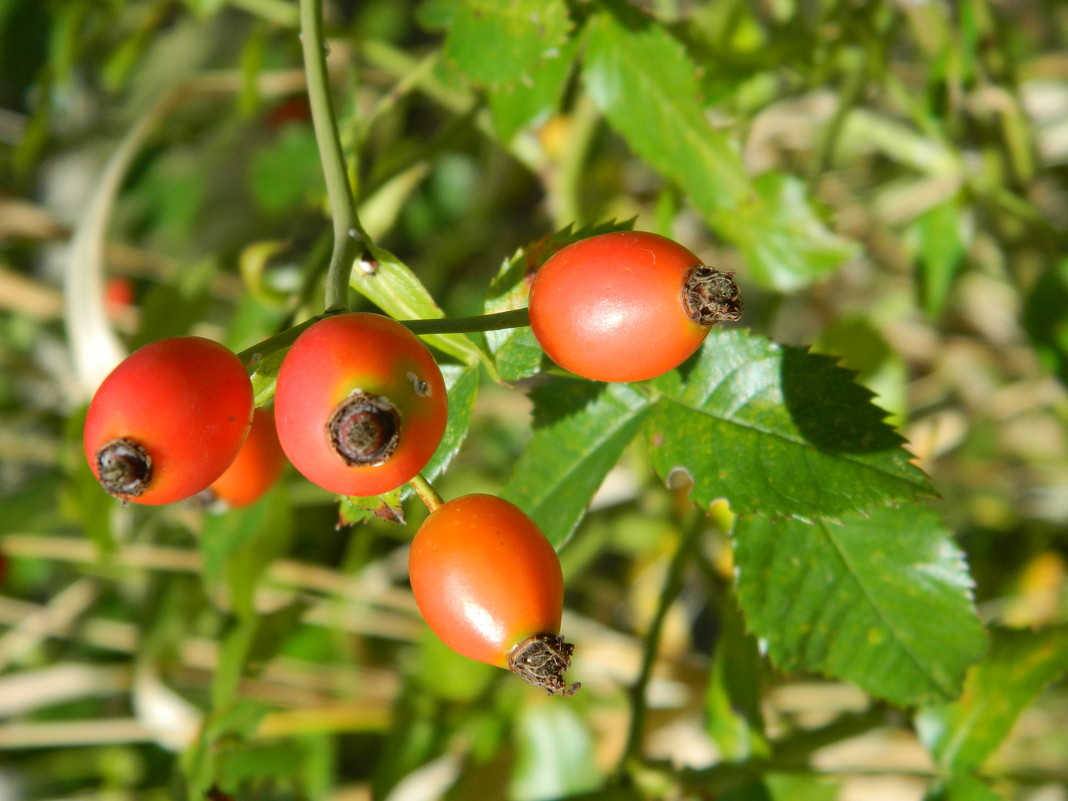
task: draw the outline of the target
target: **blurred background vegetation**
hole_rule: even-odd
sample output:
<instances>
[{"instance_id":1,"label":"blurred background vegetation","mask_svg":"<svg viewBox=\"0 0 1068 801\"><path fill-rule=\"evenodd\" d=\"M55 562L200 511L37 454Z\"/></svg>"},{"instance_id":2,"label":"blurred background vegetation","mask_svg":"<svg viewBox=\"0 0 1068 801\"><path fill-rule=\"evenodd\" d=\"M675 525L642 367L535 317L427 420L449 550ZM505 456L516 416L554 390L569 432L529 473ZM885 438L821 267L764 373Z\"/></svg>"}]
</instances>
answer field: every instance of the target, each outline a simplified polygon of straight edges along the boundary
<instances>
[{"instance_id":1,"label":"blurred background vegetation","mask_svg":"<svg viewBox=\"0 0 1068 801\"><path fill-rule=\"evenodd\" d=\"M240 349L316 312L330 240L324 188L306 102L294 4L281 0L0 0L0 555L0 800L185 798L188 783L212 777L250 799L436 798L691 797L919 799L931 788L932 763L907 717L842 684L715 661L711 643L745 636L715 594L730 587L730 553L723 531L710 532L707 558L660 621L656 609L675 544L696 521L683 492L664 489L635 448L612 473L562 557L569 587L567 633L585 648L573 671L586 689L567 704L551 703L488 668L450 655L421 625L404 582L407 529L382 521L339 526L337 501L291 475L253 511L223 513L188 503L158 510L118 507L94 485L79 447L86 388L76 358L96 329L64 308L63 285L103 245L107 320L125 349L167 335L196 332ZM366 228L411 267L449 314L476 314L503 260L554 229L617 218L675 237L710 263L737 270L752 330L838 356L874 391L944 498L943 512L968 556L983 619L1021 627L1065 623L1068 582L1068 6L1058 0L788 0L652 1L647 10L693 58L708 120L782 201L781 240L742 244L709 225L671 170L570 71L584 41L567 36L557 75L537 97L494 85L490 50L473 60L444 37L461 3L373 0L326 3L334 94ZM1068 800L1068 690L1055 682L1022 717L993 760L1003 798ZM472 435L437 488L446 496L499 489L531 431L525 394L486 383L475 408ZM599 790L627 748L628 695L652 626L659 636L642 751L655 765L636 788ZM765 731L714 730L717 675L750 676L759 670ZM707 769L760 754L768 736L779 740L777 770L755 791L739 776ZM780 274L750 256L765 247L800 261ZM262 617L253 625L232 612L254 594ZM593 4L575 0L569 11L577 26Z\"/></svg>"}]
</instances>

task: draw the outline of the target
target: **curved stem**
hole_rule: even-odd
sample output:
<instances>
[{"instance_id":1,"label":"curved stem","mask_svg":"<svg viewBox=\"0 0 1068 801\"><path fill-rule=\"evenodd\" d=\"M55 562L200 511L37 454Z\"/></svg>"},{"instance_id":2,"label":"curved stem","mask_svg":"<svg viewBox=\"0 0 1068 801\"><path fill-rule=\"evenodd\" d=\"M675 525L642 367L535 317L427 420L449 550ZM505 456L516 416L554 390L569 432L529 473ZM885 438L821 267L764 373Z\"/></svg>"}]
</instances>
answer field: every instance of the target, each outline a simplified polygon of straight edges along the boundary
<instances>
[{"instance_id":1,"label":"curved stem","mask_svg":"<svg viewBox=\"0 0 1068 801\"><path fill-rule=\"evenodd\" d=\"M290 346L303 331L326 316L325 314L310 318L248 348L237 353L237 357L246 365L251 367L265 356Z\"/></svg>"},{"instance_id":2,"label":"curved stem","mask_svg":"<svg viewBox=\"0 0 1068 801\"><path fill-rule=\"evenodd\" d=\"M351 268L367 236L358 218L354 194L349 180L339 137L335 111L330 93L323 28L321 0L300 0L301 37L310 109L332 214L334 237L333 249L327 275L325 304L327 312L347 309L348 285Z\"/></svg>"},{"instance_id":3,"label":"curved stem","mask_svg":"<svg viewBox=\"0 0 1068 801\"><path fill-rule=\"evenodd\" d=\"M399 322L417 335L456 333L466 333L524 327L529 326L529 314L527 308L513 310L469 317L439 318L415 320L400 320Z\"/></svg>"},{"instance_id":4,"label":"curved stem","mask_svg":"<svg viewBox=\"0 0 1068 801\"><path fill-rule=\"evenodd\" d=\"M445 503L441 497L426 478L420 473L411 479L409 483L415 493L426 506L428 510L432 513L442 506Z\"/></svg>"},{"instance_id":5,"label":"curved stem","mask_svg":"<svg viewBox=\"0 0 1068 801\"><path fill-rule=\"evenodd\" d=\"M529 325L529 314L526 308L470 317L440 318L396 321L418 335L423 335L485 331L524 327ZM325 313L308 319L260 342L238 353L238 358L247 365L251 366L251 362L290 346L303 331L315 323L337 312L328 309Z\"/></svg>"},{"instance_id":6,"label":"curved stem","mask_svg":"<svg viewBox=\"0 0 1068 801\"><path fill-rule=\"evenodd\" d=\"M621 771L626 770L628 764L640 758L647 709L646 696L658 649L660 636L669 610L683 588L683 572L689 561L691 549L701 529L700 520L688 527L669 566L663 589L658 600L658 604L646 634L642 655L642 661L637 679L630 689L631 719L625 747L619 764Z\"/></svg>"},{"instance_id":7,"label":"curved stem","mask_svg":"<svg viewBox=\"0 0 1068 801\"><path fill-rule=\"evenodd\" d=\"M582 211L581 188L584 182L586 162L601 118L594 104L586 97L580 97L571 116L571 126L567 144L561 156L555 173L550 173L549 202L555 225L558 229L570 224L578 226L585 221Z\"/></svg>"}]
</instances>

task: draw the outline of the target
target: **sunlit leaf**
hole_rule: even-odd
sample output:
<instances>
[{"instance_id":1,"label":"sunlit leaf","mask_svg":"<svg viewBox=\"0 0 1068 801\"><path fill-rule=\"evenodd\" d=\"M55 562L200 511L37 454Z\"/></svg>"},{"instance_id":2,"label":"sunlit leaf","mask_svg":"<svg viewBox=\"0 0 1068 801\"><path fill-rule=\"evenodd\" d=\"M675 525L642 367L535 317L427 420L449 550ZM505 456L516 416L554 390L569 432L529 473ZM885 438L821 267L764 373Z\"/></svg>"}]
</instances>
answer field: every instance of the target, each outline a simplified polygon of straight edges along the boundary
<instances>
[{"instance_id":1,"label":"sunlit leaf","mask_svg":"<svg viewBox=\"0 0 1068 801\"><path fill-rule=\"evenodd\" d=\"M871 392L855 383L850 372L837 366L832 359L797 348L782 346L737 330L712 332L696 358L657 383L664 391L646 425L652 463L665 481L675 469L686 471L694 481L692 496L705 507L718 498L727 498L736 513L826 517L933 494L926 477L913 463L900 438L884 421L885 413L870 402Z\"/></svg>"},{"instance_id":2,"label":"sunlit leaf","mask_svg":"<svg viewBox=\"0 0 1068 801\"><path fill-rule=\"evenodd\" d=\"M494 85L514 82L529 76L529 72L545 60L557 57L571 26L566 3L560 0L462 0L453 11L445 44L445 57L477 84Z\"/></svg>"},{"instance_id":3,"label":"sunlit leaf","mask_svg":"<svg viewBox=\"0 0 1068 801\"><path fill-rule=\"evenodd\" d=\"M578 380L560 379L534 391L534 434L516 463L502 494L527 512L542 529L551 542L558 547L568 538L610 469L615 465L627 444L633 439L649 409L649 400L625 384L602 384Z\"/></svg>"},{"instance_id":4,"label":"sunlit leaf","mask_svg":"<svg viewBox=\"0 0 1068 801\"><path fill-rule=\"evenodd\" d=\"M832 233L817 216L800 180L778 173L767 173L751 181L736 147L727 133L714 127L702 104L696 65L682 45L663 27L621 2L605 0L603 10L591 19L583 75L589 93L611 123L640 157L682 188L693 205L719 233L740 247L758 282L783 292L813 282L838 267L856 248Z\"/></svg>"},{"instance_id":5,"label":"sunlit leaf","mask_svg":"<svg viewBox=\"0 0 1068 801\"><path fill-rule=\"evenodd\" d=\"M489 92L488 99L496 134L502 142L508 142L521 127L543 120L556 110L571 72L577 42L573 40L565 44L556 55L535 65L523 78L496 86Z\"/></svg>"},{"instance_id":6,"label":"sunlit leaf","mask_svg":"<svg viewBox=\"0 0 1068 801\"><path fill-rule=\"evenodd\" d=\"M735 208L753 192L741 159L726 133L714 128L701 107L696 67L680 43L664 28L629 5L611 0L590 21L582 76L588 91L614 128L621 132L633 150L656 169L682 184L694 205L703 212Z\"/></svg>"},{"instance_id":7,"label":"sunlit leaf","mask_svg":"<svg viewBox=\"0 0 1068 801\"><path fill-rule=\"evenodd\" d=\"M975 776L964 774L957 774L936 783L924 798L924 801L1004 801L1004 796L993 789L990 784Z\"/></svg>"},{"instance_id":8,"label":"sunlit leaf","mask_svg":"<svg viewBox=\"0 0 1068 801\"><path fill-rule=\"evenodd\" d=\"M568 705L529 705L519 719L516 730L518 754L517 761L509 783L509 797L518 801L536 801L547 798L563 798L596 788L600 785L594 751L593 733L580 716Z\"/></svg>"},{"instance_id":9,"label":"sunlit leaf","mask_svg":"<svg viewBox=\"0 0 1068 801\"><path fill-rule=\"evenodd\" d=\"M375 246L368 246L372 261L361 262L355 265L350 280L350 286L392 317L401 320L434 319L444 317L444 313L424 285L407 266L386 250ZM476 363L484 357L481 350L464 334L435 334L422 337L426 342L466 363Z\"/></svg>"},{"instance_id":10,"label":"sunlit leaf","mask_svg":"<svg viewBox=\"0 0 1068 801\"><path fill-rule=\"evenodd\" d=\"M874 695L902 705L917 705L958 696L967 667L981 656L987 643L971 597L971 582L964 559L932 509L919 504L896 507L884 507L832 521L771 520L755 516L738 518L733 534L739 597L750 629L766 643L769 656L784 671L818 672L854 683Z\"/></svg>"},{"instance_id":11,"label":"sunlit leaf","mask_svg":"<svg viewBox=\"0 0 1068 801\"><path fill-rule=\"evenodd\" d=\"M753 182L754 195L730 210L713 212L708 220L716 229L739 247L755 279L764 286L783 292L793 290L823 278L836 269L857 251L856 246L832 233L816 214L802 180L771 171L759 176Z\"/></svg>"},{"instance_id":12,"label":"sunlit leaf","mask_svg":"<svg viewBox=\"0 0 1068 801\"><path fill-rule=\"evenodd\" d=\"M917 218L914 225L917 242L921 296L925 310L932 317L939 315L945 307L951 288L963 265L965 252L962 228L962 207L954 197L929 209Z\"/></svg>"},{"instance_id":13,"label":"sunlit leaf","mask_svg":"<svg viewBox=\"0 0 1068 801\"><path fill-rule=\"evenodd\" d=\"M466 438L471 422L478 393L479 383L479 370L478 365L442 365L441 367L448 394L448 417L446 431L436 451L422 473L428 480L432 480L443 473L459 451Z\"/></svg>"}]
</instances>

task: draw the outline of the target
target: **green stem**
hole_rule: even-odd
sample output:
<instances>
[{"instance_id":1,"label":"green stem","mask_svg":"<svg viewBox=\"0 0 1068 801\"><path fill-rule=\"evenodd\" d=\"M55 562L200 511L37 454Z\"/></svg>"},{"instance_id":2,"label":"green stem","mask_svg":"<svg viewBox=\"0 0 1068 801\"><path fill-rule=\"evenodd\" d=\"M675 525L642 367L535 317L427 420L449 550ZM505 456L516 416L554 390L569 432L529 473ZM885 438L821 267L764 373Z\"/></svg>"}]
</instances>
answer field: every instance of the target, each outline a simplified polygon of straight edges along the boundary
<instances>
[{"instance_id":1,"label":"green stem","mask_svg":"<svg viewBox=\"0 0 1068 801\"><path fill-rule=\"evenodd\" d=\"M702 529L703 516L699 516L697 520L689 526L669 566L665 583L643 644L642 661L638 676L630 690L631 719L624 751L619 763L621 772L626 770L630 764L640 759L647 708L646 697L658 649L659 641L668 612L682 590L684 570L688 563L691 549Z\"/></svg>"},{"instance_id":2,"label":"green stem","mask_svg":"<svg viewBox=\"0 0 1068 801\"><path fill-rule=\"evenodd\" d=\"M396 321L414 333L422 336L436 334L465 333L525 327L529 325L529 314L526 308L477 316ZM335 313L329 311L308 319L250 347L238 353L238 358L247 365L253 360L276 352L291 345L303 331L315 323Z\"/></svg>"},{"instance_id":3,"label":"green stem","mask_svg":"<svg viewBox=\"0 0 1068 801\"><path fill-rule=\"evenodd\" d=\"M529 326L529 315L527 307L513 310L477 316L412 320L403 320L397 321L418 335L465 333L524 327Z\"/></svg>"},{"instance_id":4,"label":"green stem","mask_svg":"<svg viewBox=\"0 0 1068 801\"><path fill-rule=\"evenodd\" d=\"M290 346L304 330L325 317L327 315L319 315L308 319L260 342L255 345L235 354L247 366L254 367L253 361L258 361L268 355Z\"/></svg>"},{"instance_id":5,"label":"green stem","mask_svg":"<svg viewBox=\"0 0 1068 801\"><path fill-rule=\"evenodd\" d=\"M339 136L335 112L329 86L323 25L321 0L300 0L301 37L311 114L332 214L334 237L333 249L326 279L325 308L329 312L347 309L348 285L352 266L368 238L358 218L354 194L349 181Z\"/></svg>"},{"instance_id":6,"label":"green stem","mask_svg":"<svg viewBox=\"0 0 1068 801\"><path fill-rule=\"evenodd\" d=\"M415 493L426 506L428 511L432 513L442 506L444 502L441 496L436 491L427 479L420 473L411 479L409 483Z\"/></svg>"},{"instance_id":7,"label":"green stem","mask_svg":"<svg viewBox=\"0 0 1068 801\"><path fill-rule=\"evenodd\" d=\"M586 164L600 120L599 112L590 99L583 96L577 102L571 117L571 126L566 147L560 159L558 171L550 174L550 192L549 203L557 229L569 224L581 225L585 220L582 210L582 188L587 177Z\"/></svg>"}]
</instances>

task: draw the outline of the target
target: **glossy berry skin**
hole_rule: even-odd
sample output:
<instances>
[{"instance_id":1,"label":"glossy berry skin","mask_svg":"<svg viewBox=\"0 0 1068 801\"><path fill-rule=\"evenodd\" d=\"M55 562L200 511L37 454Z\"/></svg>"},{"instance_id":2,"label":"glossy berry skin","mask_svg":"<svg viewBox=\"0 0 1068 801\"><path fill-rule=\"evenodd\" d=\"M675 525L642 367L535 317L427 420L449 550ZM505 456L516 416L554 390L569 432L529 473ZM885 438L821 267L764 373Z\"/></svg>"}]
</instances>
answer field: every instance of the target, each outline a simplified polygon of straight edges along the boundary
<instances>
[{"instance_id":1,"label":"glossy berry skin","mask_svg":"<svg viewBox=\"0 0 1068 801\"><path fill-rule=\"evenodd\" d=\"M249 430L253 411L253 391L243 363L229 350L218 343L199 337L185 336L159 340L143 346L120 363L104 380L90 403L85 423L83 441L85 453L94 475L110 493L121 499L149 505L165 504L193 496L207 488L233 461ZM114 490L101 474L101 458L116 441L130 442L147 454L152 466L142 490Z\"/></svg>"},{"instance_id":2,"label":"glossy berry skin","mask_svg":"<svg viewBox=\"0 0 1068 801\"><path fill-rule=\"evenodd\" d=\"M256 408L254 414L250 431L238 454L228 468L210 487L209 492L213 499L223 502L228 508L240 508L248 506L258 500L273 486L280 476L287 461L277 436L273 410L269 408Z\"/></svg>"},{"instance_id":3,"label":"glossy berry skin","mask_svg":"<svg viewBox=\"0 0 1068 801\"><path fill-rule=\"evenodd\" d=\"M571 244L554 253L536 273L530 290L529 305L531 329L544 351L558 365L581 376L595 380L626 382L652 378L676 367L699 348L711 327L694 322L684 305L683 294L689 270L702 263L693 253L668 238L645 232L614 232L588 238Z\"/></svg>"},{"instance_id":4,"label":"glossy berry skin","mask_svg":"<svg viewBox=\"0 0 1068 801\"><path fill-rule=\"evenodd\" d=\"M279 440L287 457L302 475L326 490L343 495L370 496L388 492L410 480L424 468L441 441L447 422L447 395L441 372L426 346L404 326L385 316L365 313L348 313L325 318L312 325L298 337L283 361L277 381L274 406ZM394 409L395 444L391 452L367 463L349 463L336 450L330 430L330 419L344 402L359 395L378 400Z\"/></svg>"},{"instance_id":5,"label":"glossy berry skin","mask_svg":"<svg viewBox=\"0 0 1068 801\"><path fill-rule=\"evenodd\" d=\"M409 574L416 603L428 625L447 646L464 656L502 668L509 668L509 657L516 645L534 634L559 632L563 600L563 578L557 554L537 525L516 506L501 498L483 494L470 494L445 503L427 517L412 542L409 559Z\"/></svg>"}]
</instances>

